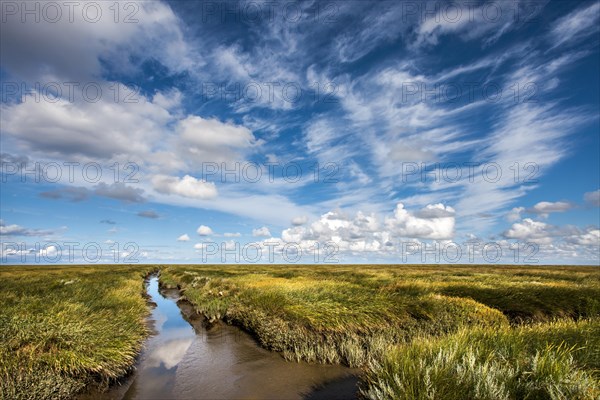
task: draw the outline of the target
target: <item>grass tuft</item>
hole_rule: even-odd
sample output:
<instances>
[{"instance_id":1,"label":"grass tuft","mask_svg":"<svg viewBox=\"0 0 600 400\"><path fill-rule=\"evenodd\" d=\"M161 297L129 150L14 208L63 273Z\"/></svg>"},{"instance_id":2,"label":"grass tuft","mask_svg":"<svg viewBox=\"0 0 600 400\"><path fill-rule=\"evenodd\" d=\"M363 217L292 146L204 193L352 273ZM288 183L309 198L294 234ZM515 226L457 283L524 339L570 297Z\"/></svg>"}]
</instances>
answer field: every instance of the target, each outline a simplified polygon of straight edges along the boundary
<instances>
[{"instance_id":1,"label":"grass tuft","mask_svg":"<svg viewBox=\"0 0 600 400\"><path fill-rule=\"evenodd\" d=\"M145 322L148 311L144 298L143 278L152 268L147 266L27 267L0 267L0 289L2 296L0 303L0 399L67 399L91 384L105 387L112 381L126 374L132 368L143 341L148 333Z\"/></svg>"}]
</instances>

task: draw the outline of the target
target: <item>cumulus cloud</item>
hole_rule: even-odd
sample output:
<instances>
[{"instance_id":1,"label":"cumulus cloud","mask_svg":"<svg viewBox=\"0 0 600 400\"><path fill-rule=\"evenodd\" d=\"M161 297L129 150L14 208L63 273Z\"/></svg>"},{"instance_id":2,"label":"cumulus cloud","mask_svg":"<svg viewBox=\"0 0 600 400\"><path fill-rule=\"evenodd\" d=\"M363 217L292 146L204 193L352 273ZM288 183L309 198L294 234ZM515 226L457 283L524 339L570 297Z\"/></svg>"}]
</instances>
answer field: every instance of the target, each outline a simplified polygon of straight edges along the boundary
<instances>
[{"instance_id":1,"label":"cumulus cloud","mask_svg":"<svg viewBox=\"0 0 600 400\"><path fill-rule=\"evenodd\" d=\"M270 237L272 236L268 228L263 226L263 227L255 229L252 230L252 235L255 237Z\"/></svg>"},{"instance_id":2,"label":"cumulus cloud","mask_svg":"<svg viewBox=\"0 0 600 400\"><path fill-rule=\"evenodd\" d=\"M536 221L530 218L526 218L521 221L515 223L501 235L507 239L515 239L522 243L533 243L539 246L537 251L539 256L554 262L558 259L567 260L577 258L581 258L598 262L598 256L600 253L600 231L597 226L591 226L584 229L569 225L563 226L556 226L540 221Z\"/></svg>"},{"instance_id":3,"label":"cumulus cloud","mask_svg":"<svg viewBox=\"0 0 600 400\"><path fill-rule=\"evenodd\" d=\"M424 208L416 212L415 211L415 216L422 219L434 219L441 218L454 217L455 211L450 207L446 207L442 204L437 204L433 205L428 205Z\"/></svg>"},{"instance_id":4,"label":"cumulus cloud","mask_svg":"<svg viewBox=\"0 0 600 400\"><path fill-rule=\"evenodd\" d=\"M585 193L584 196L584 201L589 205L595 207L600 207L600 189L598 189L598 190L590 192Z\"/></svg>"},{"instance_id":5,"label":"cumulus cloud","mask_svg":"<svg viewBox=\"0 0 600 400\"><path fill-rule=\"evenodd\" d=\"M573 208L572 204L568 202L561 202L563 201L555 202L551 202L543 201L536 204L531 208L528 209L527 212L535 214L538 214L542 216L547 217L549 213L563 212Z\"/></svg>"},{"instance_id":6,"label":"cumulus cloud","mask_svg":"<svg viewBox=\"0 0 600 400\"><path fill-rule=\"evenodd\" d=\"M452 238L454 227L454 211L452 207L441 204L429 205L415 212L411 212L405 209L403 203L398 203L394 213L383 218L374 213L366 213L359 211L353 216L348 215L339 209L325 213L317 220L307 226L299 225L283 230L279 239L282 243L297 243L303 248L314 248L315 244L334 243L340 251L393 253L398 250L397 245L401 240L410 239L422 239L443 240Z\"/></svg>"},{"instance_id":7,"label":"cumulus cloud","mask_svg":"<svg viewBox=\"0 0 600 400\"><path fill-rule=\"evenodd\" d=\"M224 123L216 119L207 119L197 116L189 116L178 122L176 129L179 136L179 150L188 159L192 161L197 160L204 162L229 162L243 159L243 154L258 143L252 132L244 126L231 123Z\"/></svg>"},{"instance_id":8,"label":"cumulus cloud","mask_svg":"<svg viewBox=\"0 0 600 400\"><path fill-rule=\"evenodd\" d=\"M514 207L510 212L506 214L506 218L509 222L513 222L517 221L521 219L521 213L526 210L525 209L524 207Z\"/></svg>"},{"instance_id":9,"label":"cumulus cloud","mask_svg":"<svg viewBox=\"0 0 600 400\"><path fill-rule=\"evenodd\" d=\"M183 234L177 238L177 241L185 242L190 241L190 238L188 234Z\"/></svg>"},{"instance_id":10,"label":"cumulus cloud","mask_svg":"<svg viewBox=\"0 0 600 400\"><path fill-rule=\"evenodd\" d=\"M77 157L84 160L110 159L121 155L144 156L151 152L153 143L162 136L165 126L172 118L168 111L152 102L142 95L137 94L135 90L119 83L106 82L98 85L97 91L105 94L93 102L81 97L49 99L45 96L36 99L33 94L28 94L22 102L13 104L2 104L0 120L3 134L11 135L22 148L30 151L67 158ZM122 94L133 93L131 101L116 100L109 95L117 86Z\"/></svg>"},{"instance_id":11,"label":"cumulus cloud","mask_svg":"<svg viewBox=\"0 0 600 400\"><path fill-rule=\"evenodd\" d=\"M386 224L392 231L401 236L410 237L432 239L448 239L453 236L455 223L454 210L452 207L441 204L428 205L416 214L412 214L405 209L403 204L399 203L392 218L386 218ZM424 215L425 217L419 215Z\"/></svg>"},{"instance_id":12,"label":"cumulus cloud","mask_svg":"<svg viewBox=\"0 0 600 400\"><path fill-rule=\"evenodd\" d=\"M197 230L198 235L203 236L208 236L213 234L213 232L211 228L207 226L203 225L200 225Z\"/></svg>"},{"instance_id":13,"label":"cumulus cloud","mask_svg":"<svg viewBox=\"0 0 600 400\"><path fill-rule=\"evenodd\" d=\"M16 224L7 225L4 221L0 219L0 236L41 236L50 234L54 233L51 231L47 231L43 230L26 228Z\"/></svg>"},{"instance_id":14,"label":"cumulus cloud","mask_svg":"<svg viewBox=\"0 0 600 400\"><path fill-rule=\"evenodd\" d=\"M543 222L533 220L530 218L526 218L521 221L514 223L508 230L503 233L504 237L511 239L518 239L524 241L528 241L540 244L551 244L556 233L553 226Z\"/></svg>"},{"instance_id":15,"label":"cumulus cloud","mask_svg":"<svg viewBox=\"0 0 600 400\"><path fill-rule=\"evenodd\" d=\"M152 183L154 188L157 192L169 195L173 194L188 198L205 199L210 199L217 196L217 190L214 183L195 178L189 175L186 175L182 178L163 175L157 175L152 178Z\"/></svg>"},{"instance_id":16,"label":"cumulus cloud","mask_svg":"<svg viewBox=\"0 0 600 400\"><path fill-rule=\"evenodd\" d=\"M190 56L193 52L184 40L180 21L167 3L161 2L137 2L133 20L129 24L123 21L115 22L111 3L101 2L93 3L89 15L97 12L100 17L92 22L86 16L82 3L76 3L72 11L64 3L56 2L63 17L54 22L43 18L36 21L33 17L22 20L19 12L6 15L0 29L0 46L3 66L12 74L34 80L41 74L51 73L62 80L83 81L99 77L103 71L105 66L122 73L133 72L137 64L152 59L160 60L166 66L176 72L193 65ZM23 47L30 50L23 53Z\"/></svg>"},{"instance_id":17,"label":"cumulus cloud","mask_svg":"<svg viewBox=\"0 0 600 400\"><path fill-rule=\"evenodd\" d=\"M566 241L572 243L579 245L585 246L589 246L600 247L600 230L596 227L589 227L585 231L570 236L566 238Z\"/></svg>"},{"instance_id":18,"label":"cumulus cloud","mask_svg":"<svg viewBox=\"0 0 600 400\"><path fill-rule=\"evenodd\" d=\"M194 245L194 249L199 250L205 250L209 249L214 250L214 246L218 246L220 248L224 250L232 250L239 249L239 243L232 240L228 240L230 241L221 242L220 244L201 242L202 243L197 243Z\"/></svg>"}]
</instances>

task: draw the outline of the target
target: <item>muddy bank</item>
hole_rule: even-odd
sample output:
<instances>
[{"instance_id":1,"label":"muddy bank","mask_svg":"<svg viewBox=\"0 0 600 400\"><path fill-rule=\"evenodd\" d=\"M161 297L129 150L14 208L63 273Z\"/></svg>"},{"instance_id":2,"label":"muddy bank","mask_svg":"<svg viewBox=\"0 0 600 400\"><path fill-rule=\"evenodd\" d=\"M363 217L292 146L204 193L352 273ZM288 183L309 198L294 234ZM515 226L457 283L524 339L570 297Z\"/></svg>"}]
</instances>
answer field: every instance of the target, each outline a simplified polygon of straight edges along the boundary
<instances>
[{"instance_id":1,"label":"muddy bank","mask_svg":"<svg viewBox=\"0 0 600 400\"><path fill-rule=\"evenodd\" d=\"M111 399L229 399L247 398L268 399L317 399L356 398L356 371L342 366L286 362L280 355L261 348L250 335L236 327L220 322L208 325L203 316L196 314L191 303L180 299L180 292L176 289L159 289L158 277L152 276L147 284L150 300L156 304L150 317L155 333L145 344L134 374L104 394L95 394L92 398Z\"/></svg>"}]
</instances>

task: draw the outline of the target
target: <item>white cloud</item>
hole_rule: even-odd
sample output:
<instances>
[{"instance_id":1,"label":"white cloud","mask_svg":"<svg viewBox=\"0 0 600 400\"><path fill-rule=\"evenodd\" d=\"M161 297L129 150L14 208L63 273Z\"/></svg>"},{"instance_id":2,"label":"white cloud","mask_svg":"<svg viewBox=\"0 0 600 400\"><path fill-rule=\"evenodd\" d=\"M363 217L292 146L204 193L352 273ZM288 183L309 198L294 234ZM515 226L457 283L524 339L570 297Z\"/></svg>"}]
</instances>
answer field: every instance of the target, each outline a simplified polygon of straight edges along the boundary
<instances>
[{"instance_id":1,"label":"white cloud","mask_svg":"<svg viewBox=\"0 0 600 400\"><path fill-rule=\"evenodd\" d=\"M177 241L185 242L190 241L190 238L188 234L183 234L177 238Z\"/></svg>"},{"instance_id":2,"label":"white cloud","mask_svg":"<svg viewBox=\"0 0 600 400\"><path fill-rule=\"evenodd\" d=\"M502 235L508 239L515 239L522 243L520 244L531 243L539 244L539 256L551 261L556 262L559 257L566 260L585 259L596 262L600 261L599 257L600 251L600 230L593 226L582 229L572 226L556 226L543 222L526 218L514 224Z\"/></svg>"},{"instance_id":3,"label":"white cloud","mask_svg":"<svg viewBox=\"0 0 600 400\"><path fill-rule=\"evenodd\" d=\"M543 201L536 204L530 209L527 210L528 212L541 215L547 217L549 213L562 212L566 211L574 207L572 204L567 202L551 202Z\"/></svg>"},{"instance_id":4,"label":"white cloud","mask_svg":"<svg viewBox=\"0 0 600 400\"><path fill-rule=\"evenodd\" d=\"M451 207L440 204L430 205L415 213L409 212L399 202L393 215L381 219L375 213L365 214L359 210L352 218L339 210L331 211L324 214L317 220L308 226L295 226L282 231L280 240L284 243L295 243L306 249L314 249L316 244L321 246L327 243L334 243L340 251L359 252L371 252L376 251L386 254L398 251L397 245L400 240L407 239L449 239L453 237L454 217L454 211Z\"/></svg>"},{"instance_id":5,"label":"white cloud","mask_svg":"<svg viewBox=\"0 0 600 400\"><path fill-rule=\"evenodd\" d=\"M178 136L178 148L179 154L184 155L192 164L202 162L215 162L220 163L227 162L242 161L245 153L254 147L260 144L249 129L244 126L231 123L224 123L216 119L207 119L197 116L189 116L178 122L176 129Z\"/></svg>"},{"instance_id":6,"label":"white cloud","mask_svg":"<svg viewBox=\"0 0 600 400\"><path fill-rule=\"evenodd\" d=\"M0 119L3 133L13 136L20 146L30 151L38 152L45 155L55 155L70 159L74 156L85 157L89 159L109 159L121 155L138 158L151 152L153 144L162 136L165 126L172 118L168 111L144 97L135 93L133 89L118 83L104 82L98 86L103 94L97 101L88 101L80 96L74 96L73 99L63 98L54 101L46 96L41 96L37 101L33 94L26 95L24 102L12 104L2 104ZM122 94L133 93L130 102L116 101L111 95L111 87L118 87Z\"/></svg>"},{"instance_id":7,"label":"white cloud","mask_svg":"<svg viewBox=\"0 0 600 400\"><path fill-rule=\"evenodd\" d=\"M155 104L167 110L175 109L179 107L183 98L183 94L177 89L175 89L165 92L156 92L151 101Z\"/></svg>"},{"instance_id":8,"label":"white cloud","mask_svg":"<svg viewBox=\"0 0 600 400\"><path fill-rule=\"evenodd\" d=\"M304 225L308 220L309 219L305 216L297 216L299 217L294 217L291 221L292 225L297 226Z\"/></svg>"},{"instance_id":9,"label":"white cloud","mask_svg":"<svg viewBox=\"0 0 600 400\"><path fill-rule=\"evenodd\" d=\"M45 246L38 251L38 255L49 259L54 259L58 256L58 251L57 247L53 245L48 245L50 246Z\"/></svg>"},{"instance_id":10,"label":"white cloud","mask_svg":"<svg viewBox=\"0 0 600 400\"><path fill-rule=\"evenodd\" d=\"M600 2L597 1L584 8L580 8L561 18L556 21L550 33L550 41L555 45L552 47L557 47L563 44L576 41L593 34L597 34L598 30L598 21L600 14Z\"/></svg>"},{"instance_id":11,"label":"white cloud","mask_svg":"<svg viewBox=\"0 0 600 400\"><path fill-rule=\"evenodd\" d=\"M229 232L227 232L222 235L225 237L240 237L241 235L241 233L237 232L233 233Z\"/></svg>"},{"instance_id":12,"label":"white cloud","mask_svg":"<svg viewBox=\"0 0 600 400\"><path fill-rule=\"evenodd\" d=\"M232 240L231 240L221 243L221 248L231 251L232 250L239 250L240 246L240 244L239 243Z\"/></svg>"},{"instance_id":13,"label":"white cloud","mask_svg":"<svg viewBox=\"0 0 600 400\"><path fill-rule=\"evenodd\" d=\"M263 227L255 229L252 230L252 235L255 237L270 237L272 236L268 228L263 226Z\"/></svg>"},{"instance_id":14,"label":"white cloud","mask_svg":"<svg viewBox=\"0 0 600 400\"><path fill-rule=\"evenodd\" d=\"M203 236L208 236L213 234L213 232L211 228L207 226L203 225L200 225L197 230L198 235Z\"/></svg>"},{"instance_id":15,"label":"white cloud","mask_svg":"<svg viewBox=\"0 0 600 400\"><path fill-rule=\"evenodd\" d=\"M48 235L53 233L52 231L33 229L26 228L16 224L7 225L4 220L0 219L0 236L43 236Z\"/></svg>"},{"instance_id":16,"label":"white cloud","mask_svg":"<svg viewBox=\"0 0 600 400\"><path fill-rule=\"evenodd\" d=\"M417 47L425 45L437 45L440 36L451 34L457 34L464 40L470 40L478 38L490 33L494 33L483 43L492 43L502 35L510 30L515 20L511 13L515 11L502 7L510 3L495 3L492 12L493 18L486 18L488 12L490 7L473 7L474 3L457 2L451 7L443 6L437 8L438 12L434 15L427 18L419 25L415 41L412 47Z\"/></svg>"},{"instance_id":17,"label":"white cloud","mask_svg":"<svg viewBox=\"0 0 600 400\"><path fill-rule=\"evenodd\" d=\"M104 70L103 65L122 73L135 71L137 63L156 58L173 71L181 71L196 65L191 56L194 52L184 40L181 22L165 2L131 2L135 7L133 23L127 23L123 20L129 13L121 9L119 22L114 21L114 7L112 3L104 2L96 2L88 9L91 19L99 6L97 21L85 20L87 13L83 8L84 4L76 2L71 12L66 3L56 2L62 15L56 22L42 17L37 22L34 17L27 17L23 23L19 12L13 15L7 15L0 27L0 46L3 66L12 74L29 78L34 80L41 74L52 74L63 80L84 82L99 77ZM23 47L30 50L23 53Z\"/></svg>"},{"instance_id":18,"label":"white cloud","mask_svg":"<svg viewBox=\"0 0 600 400\"><path fill-rule=\"evenodd\" d=\"M304 130L304 141L308 152L316 157L322 168L329 163L338 163L353 156L356 153L350 144L347 143L348 137L348 133L338 121L326 118L319 118L308 123Z\"/></svg>"},{"instance_id":19,"label":"white cloud","mask_svg":"<svg viewBox=\"0 0 600 400\"><path fill-rule=\"evenodd\" d=\"M514 207L510 212L506 214L506 219L510 222L514 222L521 219L521 213L526 209L523 207Z\"/></svg>"},{"instance_id":20,"label":"white cloud","mask_svg":"<svg viewBox=\"0 0 600 400\"><path fill-rule=\"evenodd\" d=\"M390 227L392 231L401 236L432 239L448 239L453 237L455 220L453 208L442 204L429 205L419 212L424 216L419 218L418 214L412 214L405 209L402 203L398 203L393 218L386 218L386 225Z\"/></svg>"},{"instance_id":21,"label":"white cloud","mask_svg":"<svg viewBox=\"0 0 600 400\"><path fill-rule=\"evenodd\" d=\"M505 237L511 239L516 239L541 244L548 244L552 243L554 235L552 231L552 226L546 223L538 221L535 221L529 218L525 218L520 222L514 223L511 228L507 230L504 234Z\"/></svg>"},{"instance_id":22,"label":"white cloud","mask_svg":"<svg viewBox=\"0 0 600 400\"><path fill-rule=\"evenodd\" d=\"M247 81L251 79L251 75L255 74L255 70L251 63L248 62L249 56L241 53L242 51L239 46L235 45L230 47L220 47L215 50L213 54L216 62L219 66L221 68L231 73L233 77L238 80Z\"/></svg>"},{"instance_id":23,"label":"white cloud","mask_svg":"<svg viewBox=\"0 0 600 400\"><path fill-rule=\"evenodd\" d=\"M585 246L589 246L600 247L600 230L594 227L590 227L585 231L567 238L567 241L580 245Z\"/></svg>"},{"instance_id":24,"label":"white cloud","mask_svg":"<svg viewBox=\"0 0 600 400\"><path fill-rule=\"evenodd\" d=\"M359 29L351 31L341 29L334 37L333 41L335 48L334 53L341 62L353 62L365 56L382 44L395 40L397 38L409 28L403 4L399 2L385 2L378 5L378 7L369 7L368 3L354 2L347 2L346 4L337 2L336 7L352 7L355 9L349 10L341 10L337 12L343 14L351 12L359 17L351 24L359 27Z\"/></svg>"},{"instance_id":25,"label":"white cloud","mask_svg":"<svg viewBox=\"0 0 600 400\"><path fill-rule=\"evenodd\" d=\"M157 192L170 195L173 194L189 198L202 199L210 199L217 196L217 190L214 183L203 180L197 179L189 175L186 175L182 178L163 175L157 175L152 178L152 183L154 188Z\"/></svg>"},{"instance_id":26,"label":"white cloud","mask_svg":"<svg viewBox=\"0 0 600 400\"><path fill-rule=\"evenodd\" d=\"M584 201L588 204L595 207L600 207L600 189L598 189L598 190L590 192L585 193L584 196Z\"/></svg>"},{"instance_id":27,"label":"white cloud","mask_svg":"<svg viewBox=\"0 0 600 400\"><path fill-rule=\"evenodd\" d=\"M28 235L29 231L29 230L16 224L6 225L2 222L0 222L0 235L7 235L5 236L14 235L16 236L21 235Z\"/></svg>"},{"instance_id":28,"label":"white cloud","mask_svg":"<svg viewBox=\"0 0 600 400\"><path fill-rule=\"evenodd\" d=\"M494 213L506 207L529 190L535 188L543 173L566 155L569 148L564 145L565 138L590 117L579 110L558 109L556 104L521 103L509 108L507 114L503 116L492 133L486 139L485 147L477 153L479 163L485 165L497 165L502 171L497 180L484 179L480 177L473 182L463 180L463 189L460 200L454 204L461 219L461 226L470 229L483 229L493 221L480 218L482 214ZM521 172L517 179L511 170L517 164Z\"/></svg>"}]
</instances>

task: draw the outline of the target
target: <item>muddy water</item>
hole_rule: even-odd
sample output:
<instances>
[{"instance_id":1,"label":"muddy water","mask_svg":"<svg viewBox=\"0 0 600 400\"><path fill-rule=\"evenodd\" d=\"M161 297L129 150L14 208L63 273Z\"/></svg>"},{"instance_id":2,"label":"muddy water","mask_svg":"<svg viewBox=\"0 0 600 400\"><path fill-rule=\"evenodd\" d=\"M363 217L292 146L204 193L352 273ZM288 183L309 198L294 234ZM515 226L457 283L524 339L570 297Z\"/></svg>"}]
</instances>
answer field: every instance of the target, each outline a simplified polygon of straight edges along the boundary
<instances>
[{"instance_id":1,"label":"muddy water","mask_svg":"<svg viewBox=\"0 0 600 400\"><path fill-rule=\"evenodd\" d=\"M193 318L190 306L183 303L177 306L178 292L174 291L159 292L158 279L154 276L148 283L148 292L157 306L152 313L156 334L149 339L141 355L136 373L123 385L106 394L106 398L123 399L272 399L341 399L356 398L356 378L347 367L287 362L278 354L260 348L252 337L235 327L221 324L206 330L200 319Z\"/></svg>"}]
</instances>

